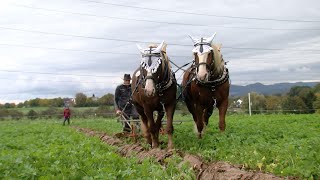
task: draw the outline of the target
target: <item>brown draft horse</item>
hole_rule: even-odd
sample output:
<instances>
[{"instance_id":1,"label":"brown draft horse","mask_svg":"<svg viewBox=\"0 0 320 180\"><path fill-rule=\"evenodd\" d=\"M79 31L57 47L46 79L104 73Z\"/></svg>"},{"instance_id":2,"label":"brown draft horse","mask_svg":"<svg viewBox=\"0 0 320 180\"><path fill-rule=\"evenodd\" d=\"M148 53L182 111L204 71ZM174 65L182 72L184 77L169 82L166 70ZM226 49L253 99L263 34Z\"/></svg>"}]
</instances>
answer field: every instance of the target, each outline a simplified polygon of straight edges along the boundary
<instances>
[{"instance_id":1,"label":"brown draft horse","mask_svg":"<svg viewBox=\"0 0 320 180\"><path fill-rule=\"evenodd\" d=\"M176 97L177 85L176 80L171 70L169 60L166 54L166 45L163 41L159 46L151 45L147 48L143 50L138 44L138 46L142 55L141 64L139 68L134 72L132 80L132 101L141 117L142 123L142 128L144 132L144 135L147 141L153 148L157 148L159 145L159 131L161 127L161 122L165 111L167 119L166 131L168 135L168 149L173 149L173 143L172 139L173 131L173 117L176 105ZM159 112L155 122L154 118L154 111Z\"/></svg>"},{"instance_id":2,"label":"brown draft horse","mask_svg":"<svg viewBox=\"0 0 320 180\"><path fill-rule=\"evenodd\" d=\"M228 105L229 88L230 88L228 69L225 67L225 63L220 52L221 45L213 44L212 41L215 35L208 38L195 39L190 36L194 43L195 48L193 49L194 61L184 74L182 82L183 94L184 99L189 111L192 115L197 127L198 133L198 138L202 137L203 130L206 125L208 125L208 120L212 113L215 105L219 110L219 128L222 133L224 131L226 126L225 121L225 117Z\"/></svg>"}]
</instances>

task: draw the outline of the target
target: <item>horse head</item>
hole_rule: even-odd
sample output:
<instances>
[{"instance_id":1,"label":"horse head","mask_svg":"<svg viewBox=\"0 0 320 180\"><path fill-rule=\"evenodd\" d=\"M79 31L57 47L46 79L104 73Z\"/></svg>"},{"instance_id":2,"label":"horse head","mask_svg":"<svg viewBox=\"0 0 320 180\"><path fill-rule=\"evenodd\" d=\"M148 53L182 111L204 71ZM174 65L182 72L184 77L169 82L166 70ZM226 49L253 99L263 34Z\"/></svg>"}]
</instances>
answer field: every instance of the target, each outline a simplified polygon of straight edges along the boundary
<instances>
[{"instance_id":1,"label":"horse head","mask_svg":"<svg viewBox=\"0 0 320 180\"><path fill-rule=\"evenodd\" d=\"M158 46L154 45L150 45L146 48L142 48L138 45L137 45L140 51L142 56L141 61L140 71L140 75L143 79L144 81L142 84L146 87L144 88L146 96L154 96L156 91L156 85L159 84L160 80L161 80L162 68L158 68L162 66L163 66L164 61L166 56L163 52L165 52L166 45L164 41L159 45Z\"/></svg>"},{"instance_id":2,"label":"horse head","mask_svg":"<svg viewBox=\"0 0 320 180\"><path fill-rule=\"evenodd\" d=\"M202 37L199 39L194 38L189 35L189 36L192 40L194 44L194 48L192 51L194 56L194 60L196 68L196 78L200 81L208 81L213 72L213 69L215 65L215 58L217 54L215 53L220 53L220 47L218 46L214 46L212 42L216 34L215 32L211 37L207 38Z\"/></svg>"}]
</instances>

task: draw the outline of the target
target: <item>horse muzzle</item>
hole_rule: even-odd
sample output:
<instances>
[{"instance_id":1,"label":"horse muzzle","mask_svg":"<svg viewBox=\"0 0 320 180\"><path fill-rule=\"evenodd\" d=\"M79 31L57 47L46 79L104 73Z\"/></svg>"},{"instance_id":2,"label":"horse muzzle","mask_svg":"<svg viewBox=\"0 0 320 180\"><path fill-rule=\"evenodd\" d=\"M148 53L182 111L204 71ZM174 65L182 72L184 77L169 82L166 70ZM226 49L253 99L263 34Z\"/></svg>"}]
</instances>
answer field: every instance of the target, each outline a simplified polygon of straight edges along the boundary
<instances>
[{"instance_id":1,"label":"horse muzzle","mask_svg":"<svg viewBox=\"0 0 320 180\"><path fill-rule=\"evenodd\" d=\"M150 90L144 89L145 93L148 97L153 97L155 94L155 89Z\"/></svg>"},{"instance_id":2,"label":"horse muzzle","mask_svg":"<svg viewBox=\"0 0 320 180\"><path fill-rule=\"evenodd\" d=\"M154 81L151 79L147 79L146 81L145 88L144 90L146 95L149 97L151 97L155 95L155 88Z\"/></svg>"},{"instance_id":3,"label":"horse muzzle","mask_svg":"<svg viewBox=\"0 0 320 180\"><path fill-rule=\"evenodd\" d=\"M201 81L208 81L209 74L207 72L205 73L198 73L197 75L197 79Z\"/></svg>"}]
</instances>

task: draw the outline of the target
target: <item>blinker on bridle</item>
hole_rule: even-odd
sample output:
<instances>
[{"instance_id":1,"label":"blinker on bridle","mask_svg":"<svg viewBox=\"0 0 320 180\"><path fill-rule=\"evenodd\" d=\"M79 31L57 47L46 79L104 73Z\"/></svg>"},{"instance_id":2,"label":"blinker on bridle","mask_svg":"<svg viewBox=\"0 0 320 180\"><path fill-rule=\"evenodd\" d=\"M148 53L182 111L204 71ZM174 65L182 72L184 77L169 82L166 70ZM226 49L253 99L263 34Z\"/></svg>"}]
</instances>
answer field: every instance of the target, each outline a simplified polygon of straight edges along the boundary
<instances>
[{"instance_id":1,"label":"blinker on bridle","mask_svg":"<svg viewBox=\"0 0 320 180\"><path fill-rule=\"evenodd\" d=\"M143 60L141 62L141 68L143 68L147 71L153 73L151 74L155 73L161 63L161 52L152 52L153 47L149 47L149 49L145 49L143 55L142 53ZM157 62L153 62L152 57L156 57L158 58Z\"/></svg>"},{"instance_id":2,"label":"blinker on bridle","mask_svg":"<svg viewBox=\"0 0 320 180\"><path fill-rule=\"evenodd\" d=\"M198 43L194 44L194 48L195 47L199 45L200 45L200 49L199 50L201 54L203 51L203 45L206 45L211 46L211 44L206 42L203 42L203 37L201 37L201 41Z\"/></svg>"},{"instance_id":3,"label":"blinker on bridle","mask_svg":"<svg viewBox=\"0 0 320 180\"><path fill-rule=\"evenodd\" d=\"M152 47L150 47L149 50L149 54L145 54L141 56L144 57L148 57L148 62L147 63L149 67L152 63L151 57L161 57L160 53L152 53Z\"/></svg>"},{"instance_id":4,"label":"blinker on bridle","mask_svg":"<svg viewBox=\"0 0 320 180\"><path fill-rule=\"evenodd\" d=\"M211 43L205 42L203 42L203 37L201 37L201 41L195 44L194 43L194 47L196 47L200 45L200 47L199 52L202 53L203 53L203 45L207 45L207 46L211 47ZM197 68L201 65L206 65L207 68L210 67L206 62L201 62L203 63L199 63L197 66ZM212 61L211 65L213 63Z\"/></svg>"}]
</instances>

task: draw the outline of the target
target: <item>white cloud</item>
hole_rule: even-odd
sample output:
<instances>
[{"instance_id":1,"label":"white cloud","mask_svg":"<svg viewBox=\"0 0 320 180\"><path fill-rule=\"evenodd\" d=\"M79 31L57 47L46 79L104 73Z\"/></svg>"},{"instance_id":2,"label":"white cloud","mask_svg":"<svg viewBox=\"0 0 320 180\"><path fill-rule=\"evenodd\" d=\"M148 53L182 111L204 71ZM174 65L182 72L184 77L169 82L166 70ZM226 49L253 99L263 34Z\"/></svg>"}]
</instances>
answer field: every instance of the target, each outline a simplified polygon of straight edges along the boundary
<instances>
[{"instance_id":1,"label":"white cloud","mask_svg":"<svg viewBox=\"0 0 320 180\"><path fill-rule=\"evenodd\" d=\"M312 70L308 67L304 66L302 67L296 68L295 71L300 72L309 72Z\"/></svg>"},{"instance_id":2,"label":"white cloud","mask_svg":"<svg viewBox=\"0 0 320 180\"><path fill-rule=\"evenodd\" d=\"M2 66L0 70L0 84L6 85L0 91L0 102L22 100L39 97L74 96L76 92L94 93L98 95L114 91L116 85L121 83L121 78L124 73L132 73L139 64L139 56L135 43L78 37L63 36L62 34L117 39L160 42L164 39L168 44L167 51L172 60L178 65L182 65L191 61L192 44L187 34L205 37L217 32L215 41L223 44L222 50L225 60L230 61L228 65L233 84L245 84L258 82L267 83L302 81L316 81L320 74L319 60L320 53L316 51L296 51L292 49L320 49L320 31L264 30L232 28L223 27L250 27L284 29L320 29L319 23L306 23L279 21L265 21L223 18L219 18L212 16L199 16L146 10L92 3L81 1L40 1L20 0L12 1L0 1L0 16L5 18L0 19L0 54ZM122 1L116 2L121 4L161 9L209 14L277 19L319 20L320 14L317 8L320 3L316 0L305 2L286 0L279 2L275 0L265 1L206 1L196 4L190 1ZM93 14L99 16L107 16L158 21L208 25L213 27L173 25L105 18L90 16L83 16L15 6L15 4L22 4L36 7L81 13ZM8 30L1 27L56 33L61 35ZM28 46L54 48L48 49L8 46L2 44L16 44ZM120 53L116 54L60 50L53 49L63 49ZM275 50L233 49L228 47L247 48L284 49L286 50ZM169 44L190 44L190 46L174 46ZM177 78L181 77L182 71L176 73ZM1 70L14 70L18 72L9 72ZM132 53L138 55L127 55L122 53ZM140 43L143 47L147 44Z\"/></svg>"}]
</instances>

